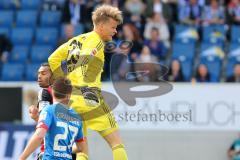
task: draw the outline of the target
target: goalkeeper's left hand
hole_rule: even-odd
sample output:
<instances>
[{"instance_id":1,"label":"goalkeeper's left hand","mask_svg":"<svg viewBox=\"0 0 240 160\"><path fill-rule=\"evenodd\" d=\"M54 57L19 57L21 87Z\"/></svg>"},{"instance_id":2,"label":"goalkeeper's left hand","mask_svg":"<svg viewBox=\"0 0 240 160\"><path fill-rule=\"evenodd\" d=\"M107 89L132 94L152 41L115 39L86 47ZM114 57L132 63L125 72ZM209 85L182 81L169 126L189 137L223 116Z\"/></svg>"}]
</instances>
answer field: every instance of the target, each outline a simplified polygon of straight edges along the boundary
<instances>
[{"instance_id":1,"label":"goalkeeper's left hand","mask_svg":"<svg viewBox=\"0 0 240 160\"><path fill-rule=\"evenodd\" d=\"M92 88L86 87L82 87L81 90L83 96L86 104L88 104L90 106L94 106L94 107L98 105L99 104L99 100L98 96Z\"/></svg>"}]
</instances>

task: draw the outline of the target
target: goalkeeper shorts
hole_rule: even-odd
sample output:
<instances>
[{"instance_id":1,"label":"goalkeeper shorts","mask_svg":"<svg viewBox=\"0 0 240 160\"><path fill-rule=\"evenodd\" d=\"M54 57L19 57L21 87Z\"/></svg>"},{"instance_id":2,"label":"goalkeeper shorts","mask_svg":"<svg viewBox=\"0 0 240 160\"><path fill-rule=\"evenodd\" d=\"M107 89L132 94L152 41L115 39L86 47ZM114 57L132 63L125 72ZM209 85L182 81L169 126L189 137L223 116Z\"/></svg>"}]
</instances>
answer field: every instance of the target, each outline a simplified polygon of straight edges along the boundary
<instances>
[{"instance_id":1,"label":"goalkeeper shorts","mask_svg":"<svg viewBox=\"0 0 240 160\"><path fill-rule=\"evenodd\" d=\"M103 136L105 136L109 134L118 129L118 125L113 114L112 113L109 106L106 104L104 100L100 90L96 88L85 87L82 87L78 88L74 88L72 93L71 98L70 106L78 113L79 113L83 121L83 128L84 136L87 136L87 129L89 129L94 130L98 132Z\"/></svg>"}]
</instances>

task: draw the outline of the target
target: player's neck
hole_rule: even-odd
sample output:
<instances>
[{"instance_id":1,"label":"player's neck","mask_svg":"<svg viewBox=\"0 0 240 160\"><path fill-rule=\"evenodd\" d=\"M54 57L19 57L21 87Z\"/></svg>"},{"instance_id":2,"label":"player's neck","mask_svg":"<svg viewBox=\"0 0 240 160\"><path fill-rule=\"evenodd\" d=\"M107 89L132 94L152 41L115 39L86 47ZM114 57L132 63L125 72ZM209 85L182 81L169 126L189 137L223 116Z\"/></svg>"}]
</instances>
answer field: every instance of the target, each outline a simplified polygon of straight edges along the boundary
<instances>
[{"instance_id":1,"label":"player's neck","mask_svg":"<svg viewBox=\"0 0 240 160\"><path fill-rule=\"evenodd\" d=\"M97 32L97 34L103 41L102 35L101 37L101 32L98 28L94 28L93 30L96 34Z\"/></svg>"},{"instance_id":2,"label":"player's neck","mask_svg":"<svg viewBox=\"0 0 240 160\"><path fill-rule=\"evenodd\" d=\"M54 98L53 101L55 103L60 103L66 105L64 106L68 106L69 100L70 99L60 99Z\"/></svg>"}]
</instances>

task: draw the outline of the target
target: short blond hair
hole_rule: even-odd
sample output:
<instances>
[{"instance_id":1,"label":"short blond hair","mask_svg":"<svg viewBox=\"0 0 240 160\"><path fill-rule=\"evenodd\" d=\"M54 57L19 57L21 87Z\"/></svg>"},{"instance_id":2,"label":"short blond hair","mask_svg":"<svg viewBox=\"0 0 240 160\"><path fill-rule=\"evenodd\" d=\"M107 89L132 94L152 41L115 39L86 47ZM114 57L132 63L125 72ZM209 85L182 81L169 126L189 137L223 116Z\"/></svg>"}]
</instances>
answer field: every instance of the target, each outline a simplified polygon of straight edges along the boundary
<instances>
[{"instance_id":1,"label":"short blond hair","mask_svg":"<svg viewBox=\"0 0 240 160\"><path fill-rule=\"evenodd\" d=\"M122 12L116 7L115 7L108 5L102 5L98 7L97 7L93 13L92 14L92 19L94 26L98 25L101 22L105 22L109 20L109 18L111 18L116 21L119 23L117 24L122 24L123 22Z\"/></svg>"}]
</instances>

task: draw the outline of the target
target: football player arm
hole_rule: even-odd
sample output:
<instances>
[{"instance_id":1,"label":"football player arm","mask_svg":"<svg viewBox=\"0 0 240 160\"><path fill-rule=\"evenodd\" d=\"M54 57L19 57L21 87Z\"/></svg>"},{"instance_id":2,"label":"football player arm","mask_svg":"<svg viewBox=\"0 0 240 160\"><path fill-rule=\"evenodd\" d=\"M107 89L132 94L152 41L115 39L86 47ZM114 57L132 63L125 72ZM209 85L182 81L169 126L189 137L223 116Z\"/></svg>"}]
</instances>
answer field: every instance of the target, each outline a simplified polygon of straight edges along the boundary
<instances>
[{"instance_id":1,"label":"football player arm","mask_svg":"<svg viewBox=\"0 0 240 160\"><path fill-rule=\"evenodd\" d=\"M52 120L52 107L48 105L49 106L44 107L39 116L39 119L38 124L36 128L37 128L35 132L31 138L25 149L21 155L20 158L20 160L24 160L35 150L39 147L42 141L45 136L48 129L51 124Z\"/></svg>"},{"instance_id":2,"label":"football player arm","mask_svg":"<svg viewBox=\"0 0 240 160\"><path fill-rule=\"evenodd\" d=\"M80 142L75 142L73 145L72 149L72 153L77 153L83 151L81 150L81 146Z\"/></svg>"},{"instance_id":3,"label":"football player arm","mask_svg":"<svg viewBox=\"0 0 240 160\"><path fill-rule=\"evenodd\" d=\"M84 145L86 145L86 142L84 138L81 139L76 141L73 145L72 149L72 153L84 152L83 151L82 149L84 148Z\"/></svg>"},{"instance_id":4,"label":"football player arm","mask_svg":"<svg viewBox=\"0 0 240 160\"><path fill-rule=\"evenodd\" d=\"M230 159L234 157L236 155L240 154L240 151L239 150L235 150L234 144L231 144L233 145L229 148L228 152L228 156Z\"/></svg>"},{"instance_id":5,"label":"football player arm","mask_svg":"<svg viewBox=\"0 0 240 160\"><path fill-rule=\"evenodd\" d=\"M55 80L56 78L64 76L64 75L61 64L63 63L61 62L67 59L68 51L68 42L65 43L58 48L52 53L48 59L48 62L49 64L54 77Z\"/></svg>"},{"instance_id":6,"label":"football player arm","mask_svg":"<svg viewBox=\"0 0 240 160\"><path fill-rule=\"evenodd\" d=\"M72 148L72 152L74 153L81 152L85 152L82 150L86 144L86 137L83 136L82 122L80 122L81 124L79 127L78 133L74 144Z\"/></svg>"},{"instance_id":7,"label":"football player arm","mask_svg":"<svg viewBox=\"0 0 240 160\"><path fill-rule=\"evenodd\" d=\"M47 129L45 128L37 128L37 129L29 141L26 147L20 157L19 160L23 160L27 159L27 157L35 151L40 145L47 131Z\"/></svg>"}]
</instances>

